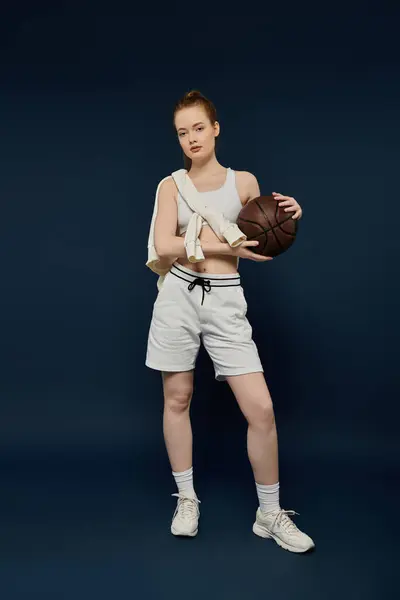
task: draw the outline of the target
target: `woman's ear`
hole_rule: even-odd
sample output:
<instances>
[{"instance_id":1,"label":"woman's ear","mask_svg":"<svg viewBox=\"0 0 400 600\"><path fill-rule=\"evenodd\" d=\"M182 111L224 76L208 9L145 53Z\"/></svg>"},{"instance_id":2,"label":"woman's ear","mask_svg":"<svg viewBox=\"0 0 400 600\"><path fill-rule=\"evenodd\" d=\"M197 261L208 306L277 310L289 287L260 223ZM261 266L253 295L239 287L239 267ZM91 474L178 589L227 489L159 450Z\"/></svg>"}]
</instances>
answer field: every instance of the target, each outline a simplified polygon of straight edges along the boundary
<instances>
[{"instance_id":1,"label":"woman's ear","mask_svg":"<svg viewBox=\"0 0 400 600\"><path fill-rule=\"evenodd\" d=\"M220 133L220 126L218 121L215 121L214 126L215 137L218 137Z\"/></svg>"}]
</instances>

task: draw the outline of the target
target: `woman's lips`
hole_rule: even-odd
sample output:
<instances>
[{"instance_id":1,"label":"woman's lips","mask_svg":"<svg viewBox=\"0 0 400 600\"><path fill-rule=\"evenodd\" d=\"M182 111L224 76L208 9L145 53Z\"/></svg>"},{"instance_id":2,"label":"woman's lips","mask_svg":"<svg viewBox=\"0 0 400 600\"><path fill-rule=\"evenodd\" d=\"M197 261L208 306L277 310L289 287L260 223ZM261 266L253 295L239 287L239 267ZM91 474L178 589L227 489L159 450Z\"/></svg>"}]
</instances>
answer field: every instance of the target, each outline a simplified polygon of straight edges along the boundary
<instances>
[{"instance_id":1,"label":"woman's lips","mask_svg":"<svg viewBox=\"0 0 400 600\"><path fill-rule=\"evenodd\" d=\"M201 148L201 146L197 146L192 148L191 147L191 152L196 152L200 150Z\"/></svg>"}]
</instances>

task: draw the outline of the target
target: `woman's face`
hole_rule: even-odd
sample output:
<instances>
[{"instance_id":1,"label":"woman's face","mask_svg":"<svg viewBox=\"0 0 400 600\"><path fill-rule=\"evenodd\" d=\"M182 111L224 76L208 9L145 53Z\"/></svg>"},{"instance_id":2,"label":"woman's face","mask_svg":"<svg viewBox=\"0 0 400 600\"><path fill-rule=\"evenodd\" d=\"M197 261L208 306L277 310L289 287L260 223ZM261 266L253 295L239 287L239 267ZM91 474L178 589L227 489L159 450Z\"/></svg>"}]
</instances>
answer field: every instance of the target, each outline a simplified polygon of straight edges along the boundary
<instances>
[{"instance_id":1,"label":"woman's face","mask_svg":"<svg viewBox=\"0 0 400 600\"><path fill-rule=\"evenodd\" d=\"M215 150L215 139L219 134L219 125L217 121L212 125L206 112L202 106L193 106L181 109L175 114L175 126L177 131L178 139L184 153L194 162L199 159L203 159L210 156Z\"/></svg>"}]
</instances>

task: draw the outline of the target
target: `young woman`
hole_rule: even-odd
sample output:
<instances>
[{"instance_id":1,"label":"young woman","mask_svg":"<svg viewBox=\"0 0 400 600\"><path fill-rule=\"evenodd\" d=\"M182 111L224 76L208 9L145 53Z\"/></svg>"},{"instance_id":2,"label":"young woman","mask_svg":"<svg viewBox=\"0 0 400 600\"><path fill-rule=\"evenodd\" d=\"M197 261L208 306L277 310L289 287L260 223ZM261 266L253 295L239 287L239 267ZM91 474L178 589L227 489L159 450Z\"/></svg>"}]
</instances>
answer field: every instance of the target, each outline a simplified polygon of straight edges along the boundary
<instances>
[{"instance_id":1,"label":"young woman","mask_svg":"<svg viewBox=\"0 0 400 600\"><path fill-rule=\"evenodd\" d=\"M264 538L273 538L281 547L294 552L304 552L314 547L313 539L298 529L289 516L297 513L281 508L279 500L278 445L273 406L256 346L252 338L252 329L246 317L247 306L238 271L238 258L262 262L269 260L250 251L257 242L242 241L236 246L221 239L204 219L197 240L201 247L200 257L189 259L187 230L194 212L183 197L173 177L167 177L158 185L153 226L154 246L160 268L154 270L165 275L154 305L148 340L146 366L162 372L164 396L163 431L168 455L178 491L178 502L172 519L171 532L175 535L194 536L198 533L199 501L193 483L192 448L192 432L190 418L190 406L193 390L193 373L201 339L213 362L216 379L227 381L248 424L247 447L259 503L253 528L254 533ZM217 160L215 148L220 129L214 105L198 91L191 91L174 106L174 125L184 156L187 182L212 209L234 224L242 207L250 200L261 195L257 179L252 173L225 168ZM294 198L274 193L276 200L297 219L302 216L302 209Z\"/></svg>"}]
</instances>

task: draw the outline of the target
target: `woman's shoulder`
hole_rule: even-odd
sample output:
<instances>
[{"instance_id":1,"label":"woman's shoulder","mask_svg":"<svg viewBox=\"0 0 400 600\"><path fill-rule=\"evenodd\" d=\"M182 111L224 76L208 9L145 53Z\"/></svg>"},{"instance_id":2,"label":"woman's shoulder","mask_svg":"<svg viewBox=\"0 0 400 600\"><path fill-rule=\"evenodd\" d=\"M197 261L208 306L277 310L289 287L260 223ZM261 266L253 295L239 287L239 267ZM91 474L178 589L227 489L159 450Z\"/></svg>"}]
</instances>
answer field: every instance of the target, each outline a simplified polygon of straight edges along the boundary
<instances>
[{"instance_id":1,"label":"woman's shoulder","mask_svg":"<svg viewBox=\"0 0 400 600\"><path fill-rule=\"evenodd\" d=\"M176 201L176 193L177 189L174 181L172 175L168 175L160 180L157 187L157 195L162 199L166 197L173 197Z\"/></svg>"},{"instance_id":2,"label":"woman's shoulder","mask_svg":"<svg viewBox=\"0 0 400 600\"><path fill-rule=\"evenodd\" d=\"M260 195L259 185L256 176L252 173L248 171L239 171L235 170L234 172L236 177L236 185L242 204L246 204L250 199L256 197Z\"/></svg>"},{"instance_id":3,"label":"woman's shoulder","mask_svg":"<svg viewBox=\"0 0 400 600\"><path fill-rule=\"evenodd\" d=\"M163 191L171 189L174 184L173 180L172 175L168 175L159 180L159 181L157 186L159 191L163 190Z\"/></svg>"},{"instance_id":4,"label":"woman's shoulder","mask_svg":"<svg viewBox=\"0 0 400 600\"><path fill-rule=\"evenodd\" d=\"M175 185L175 182L180 182L185 176L187 172L186 169L179 169L174 171L170 174L165 176L160 180L158 184L159 188L162 184L164 186L163 187L168 189L171 185Z\"/></svg>"},{"instance_id":5,"label":"woman's shoulder","mask_svg":"<svg viewBox=\"0 0 400 600\"><path fill-rule=\"evenodd\" d=\"M243 182L245 184L252 184L258 181L255 175L251 172L247 171L243 171L232 169L234 172L236 176L237 181Z\"/></svg>"}]
</instances>

